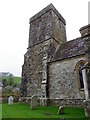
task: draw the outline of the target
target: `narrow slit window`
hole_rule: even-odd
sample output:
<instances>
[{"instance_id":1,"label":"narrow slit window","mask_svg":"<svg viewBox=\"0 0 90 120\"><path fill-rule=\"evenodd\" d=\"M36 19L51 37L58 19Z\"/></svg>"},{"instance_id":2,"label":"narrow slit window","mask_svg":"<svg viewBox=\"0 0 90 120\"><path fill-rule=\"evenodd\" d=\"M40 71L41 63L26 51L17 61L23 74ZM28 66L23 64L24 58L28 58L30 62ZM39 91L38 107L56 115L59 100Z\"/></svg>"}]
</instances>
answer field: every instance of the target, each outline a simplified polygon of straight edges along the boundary
<instances>
[{"instance_id":1,"label":"narrow slit window","mask_svg":"<svg viewBox=\"0 0 90 120\"><path fill-rule=\"evenodd\" d=\"M83 89L84 88L83 77L81 67L79 69L79 76L80 88Z\"/></svg>"},{"instance_id":2,"label":"narrow slit window","mask_svg":"<svg viewBox=\"0 0 90 120\"><path fill-rule=\"evenodd\" d=\"M83 90L84 88L83 76L82 69L83 65L84 67L85 61L86 60L80 60L76 65L75 67L77 79L77 83L80 90Z\"/></svg>"}]
</instances>

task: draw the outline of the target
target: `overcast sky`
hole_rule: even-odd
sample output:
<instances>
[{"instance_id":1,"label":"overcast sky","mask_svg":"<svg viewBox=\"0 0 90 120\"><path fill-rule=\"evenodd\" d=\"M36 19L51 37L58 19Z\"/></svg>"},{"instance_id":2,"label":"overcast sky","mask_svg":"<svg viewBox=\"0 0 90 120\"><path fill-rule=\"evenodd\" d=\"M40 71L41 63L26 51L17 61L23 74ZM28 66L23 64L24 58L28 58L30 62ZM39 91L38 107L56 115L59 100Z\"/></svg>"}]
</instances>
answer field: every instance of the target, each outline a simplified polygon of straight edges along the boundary
<instances>
[{"instance_id":1,"label":"overcast sky","mask_svg":"<svg viewBox=\"0 0 90 120\"><path fill-rule=\"evenodd\" d=\"M66 21L66 25L67 39L70 40L74 39L75 38L80 37L79 29L83 26L87 25L88 23L88 0L0 0L0 72L10 72L16 76L21 76L21 73L22 67L24 60L24 54L26 53L28 45L29 31L29 18L36 14L37 13L45 7L51 3L52 3L65 19Z\"/></svg>"}]
</instances>

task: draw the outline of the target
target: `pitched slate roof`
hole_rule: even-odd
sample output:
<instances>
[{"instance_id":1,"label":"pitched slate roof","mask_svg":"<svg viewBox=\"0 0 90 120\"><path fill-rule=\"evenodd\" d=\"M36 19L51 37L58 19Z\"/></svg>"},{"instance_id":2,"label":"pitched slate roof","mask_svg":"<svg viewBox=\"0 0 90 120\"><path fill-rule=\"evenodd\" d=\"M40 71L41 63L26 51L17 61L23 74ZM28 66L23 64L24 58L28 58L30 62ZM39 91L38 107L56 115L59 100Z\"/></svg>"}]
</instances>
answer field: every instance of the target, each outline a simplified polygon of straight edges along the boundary
<instances>
[{"instance_id":1,"label":"pitched slate roof","mask_svg":"<svg viewBox=\"0 0 90 120\"><path fill-rule=\"evenodd\" d=\"M78 38L63 44L59 46L59 47L56 51L54 56L52 60L53 61L65 59L72 57L75 57L76 56L85 54L84 45L84 41L81 37L79 38Z\"/></svg>"}]
</instances>

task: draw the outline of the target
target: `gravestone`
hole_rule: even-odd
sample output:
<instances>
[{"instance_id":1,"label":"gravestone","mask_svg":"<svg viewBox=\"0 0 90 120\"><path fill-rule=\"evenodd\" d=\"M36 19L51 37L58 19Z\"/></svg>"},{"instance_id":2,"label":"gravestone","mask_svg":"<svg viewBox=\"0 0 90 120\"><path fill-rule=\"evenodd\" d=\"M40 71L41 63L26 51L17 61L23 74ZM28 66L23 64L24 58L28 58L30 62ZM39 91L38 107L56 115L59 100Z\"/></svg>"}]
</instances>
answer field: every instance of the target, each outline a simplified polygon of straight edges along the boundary
<instances>
[{"instance_id":1,"label":"gravestone","mask_svg":"<svg viewBox=\"0 0 90 120\"><path fill-rule=\"evenodd\" d=\"M84 107L85 115L88 117L90 117L90 99L88 100L84 100L84 101L83 104L84 102Z\"/></svg>"},{"instance_id":2,"label":"gravestone","mask_svg":"<svg viewBox=\"0 0 90 120\"><path fill-rule=\"evenodd\" d=\"M14 100L12 96L11 95L8 99L8 105L12 105L13 104L13 100Z\"/></svg>"},{"instance_id":3,"label":"gravestone","mask_svg":"<svg viewBox=\"0 0 90 120\"><path fill-rule=\"evenodd\" d=\"M58 113L57 114L59 115L64 113L64 107L62 106L60 106L58 110Z\"/></svg>"},{"instance_id":4,"label":"gravestone","mask_svg":"<svg viewBox=\"0 0 90 120\"><path fill-rule=\"evenodd\" d=\"M34 94L31 98L31 104L30 109L32 110L36 108L38 101L37 103L38 97L35 95Z\"/></svg>"},{"instance_id":5,"label":"gravestone","mask_svg":"<svg viewBox=\"0 0 90 120\"><path fill-rule=\"evenodd\" d=\"M21 98L19 98L19 102L21 102Z\"/></svg>"}]
</instances>

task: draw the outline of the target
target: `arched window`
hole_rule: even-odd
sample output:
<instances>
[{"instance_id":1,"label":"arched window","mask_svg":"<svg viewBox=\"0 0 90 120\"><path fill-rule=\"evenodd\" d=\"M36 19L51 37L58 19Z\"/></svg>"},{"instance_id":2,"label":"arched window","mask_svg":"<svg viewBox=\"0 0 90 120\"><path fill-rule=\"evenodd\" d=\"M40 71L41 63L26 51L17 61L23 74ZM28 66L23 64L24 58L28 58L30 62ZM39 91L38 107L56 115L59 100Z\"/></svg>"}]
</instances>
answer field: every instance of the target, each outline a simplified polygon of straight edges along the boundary
<instances>
[{"instance_id":1,"label":"arched window","mask_svg":"<svg viewBox=\"0 0 90 120\"><path fill-rule=\"evenodd\" d=\"M83 79L82 70L81 69L83 66L81 64L78 70L79 79L80 83L80 88L84 88Z\"/></svg>"},{"instance_id":2,"label":"arched window","mask_svg":"<svg viewBox=\"0 0 90 120\"><path fill-rule=\"evenodd\" d=\"M84 87L83 79L82 68L84 66L85 62L85 60L81 60L76 64L75 68L78 82L79 89L83 89Z\"/></svg>"}]
</instances>

